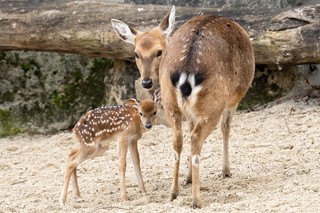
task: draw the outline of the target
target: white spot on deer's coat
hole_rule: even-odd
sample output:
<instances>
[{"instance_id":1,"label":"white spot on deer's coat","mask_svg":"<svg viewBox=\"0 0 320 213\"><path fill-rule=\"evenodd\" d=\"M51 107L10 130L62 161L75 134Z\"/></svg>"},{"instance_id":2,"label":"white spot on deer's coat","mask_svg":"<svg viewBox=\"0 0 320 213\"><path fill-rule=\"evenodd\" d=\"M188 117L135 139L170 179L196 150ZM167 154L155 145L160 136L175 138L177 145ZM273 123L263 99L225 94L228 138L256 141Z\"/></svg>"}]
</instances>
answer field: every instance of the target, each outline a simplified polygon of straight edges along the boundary
<instances>
[{"instance_id":1,"label":"white spot on deer's coat","mask_svg":"<svg viewBox=\"0 0 320 213\"><path fill-rule=\"evenodd\" d=\"M186 57L184 56L180 58L180 62L184 60Z\"/></svg>"},{"instance_id":2,"label":"white spot on deer's coat","mask_svg":"<svg viewBox=\"0 0 320 213\"><path fill-rule=\"evenodd\" d=\"M192 156L192 164L196 166L199 166L200 160L200 159L199 155L196 155Z\"/></svg>"},{"instance_id":3,"label":"white spot on deer's coat","mask_svg":"<svg viewBox=\"0 0 320 213\"><path fill-rule=\"evenodd\" d=\"M177 161L179 160L179 156L178 152L175 151L174 156L174 160Z\"/></svg>"}]
</instances>

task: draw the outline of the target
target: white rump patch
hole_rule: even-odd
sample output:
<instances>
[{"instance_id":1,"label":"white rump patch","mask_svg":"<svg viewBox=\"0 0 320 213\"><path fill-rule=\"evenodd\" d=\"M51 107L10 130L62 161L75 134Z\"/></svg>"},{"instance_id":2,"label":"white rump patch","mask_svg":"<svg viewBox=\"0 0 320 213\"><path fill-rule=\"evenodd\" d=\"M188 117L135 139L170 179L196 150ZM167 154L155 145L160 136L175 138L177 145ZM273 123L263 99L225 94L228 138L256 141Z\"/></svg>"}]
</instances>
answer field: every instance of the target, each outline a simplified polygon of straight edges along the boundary
<instances>
[{"instance_id":1,"label":"white rump patch","mask_svg":"<svg viewBox=\"0 0 320 213\"><path fill-rule=\"evenodd\" d=\"M188 77L186 73L182 73L180 76L177 86L176 85L177 91L178 103L179 107L185 111L191 119L193 117L194 113L192 112L192 108L196 102L197 100L198 93L200 92L202 88L201 84L195 86L195 75L193 74L189 74ZM185 101L181 95L180 86L184 84L187 81L189 83L192 89L191 93L187 98Z\"/></svg>"}]
</instances>

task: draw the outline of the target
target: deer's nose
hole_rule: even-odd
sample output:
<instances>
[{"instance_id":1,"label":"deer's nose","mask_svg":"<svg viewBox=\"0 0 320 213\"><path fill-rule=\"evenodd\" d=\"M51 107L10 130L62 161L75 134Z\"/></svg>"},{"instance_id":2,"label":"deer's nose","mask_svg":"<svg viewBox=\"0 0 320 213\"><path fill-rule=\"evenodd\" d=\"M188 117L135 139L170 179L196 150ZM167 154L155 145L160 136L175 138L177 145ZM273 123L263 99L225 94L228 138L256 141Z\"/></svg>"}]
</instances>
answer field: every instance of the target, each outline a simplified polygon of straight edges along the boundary
<instances>
[{"instance_id":1,"label":"deer's nose","mask_svg":"<svg viewBox=\"0 0 320 213\"><path fill-rule=\"evenodd\" d=\"M152 80L150 79L146 79L142 80L142 87L146 89L150 89L152 86Z\"/></svg>"},{"instance_id":2,"label":"deer's nose","mask_svg":"<svg viewBox=\"0 0 320 213\"><path fill-rule=\"evenodd\" d=\"M147 129L151 129L152 127L152 123L151 122L147 122L145 125L146 130Z\"/></svg>"}]
</instances>

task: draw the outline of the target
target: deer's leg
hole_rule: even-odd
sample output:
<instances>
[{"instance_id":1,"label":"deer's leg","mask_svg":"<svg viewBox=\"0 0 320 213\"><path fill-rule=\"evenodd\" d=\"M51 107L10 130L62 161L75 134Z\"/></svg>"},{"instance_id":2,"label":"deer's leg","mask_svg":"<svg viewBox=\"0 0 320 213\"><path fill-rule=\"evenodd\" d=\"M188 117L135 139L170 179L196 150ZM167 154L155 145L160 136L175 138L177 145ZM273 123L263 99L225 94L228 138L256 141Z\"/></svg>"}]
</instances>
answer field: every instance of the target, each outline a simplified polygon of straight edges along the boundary
<instances>
[{"instance_id":1,"label":"deer's leg","mask_svg":"<svg viewBox=\"0 0 320 213\"><path fill-rule=\"evenodd\" d=\"M201 198L200 195L200 184L199 173L200 157L201 151L203 144L204 141L207 137L212 131L217 124L219 119L219 116L213 116L215 117L205 118L201 118L196 122L193 130L190 137L191 141L192 171L192 204L193 208L201 208L202 204Z\"/></svg>"},{"instance_id":2,"label":"deer's leg","mask_svg":"<svg viewBox=\"0 0 320 213\"><path fill-rule=\"evenodd\" d=\"M143 179L141 174L140 159L138 150L138 146L137 141L132 141L129 145L129 149L133 163L136 176L137 182L138 182L138 186L140 190L143 194L146 194L146 192Z\"/></svg>"},{"instance_id":3,"label":"deer's leg","mask_svg":"<svg viewBox=\"0 0 320 213\"><path fill-rule=\"evenodd\" d=\"M108 149L108 147L104 147L98 144L94 147L92 147L84 148L88 151L81 154L84 155L86 152L87 154L87 156L83 156L81 160L81 162L90 158L97 157L98 157L102 156L104 152ZM74 173L73 171L71 178L72 178L73 187L74 197L78 199L81 199L80 192L78 184L77 175L77 171L78 170L74 169Z\"/></svg>"},{"instance_id":4,"label":"deer's leg","mask_svg":"<svg viewBox=\"0 0 320 213\"><path fill-rule=\"evenodd\" d=\"M225 109L223 113L221 125L221 129L223 136L223 161L222 176L223 178L227 177L231 177L230 165L229 160L229 151L228 147L229 143L230 127L232 118L237 107L237 105L233 107Z\"/></svg>"},{"instance_id":5,"label":"deer's leg","mask_svg":"<svg viewBox=\"0 0 320 213\"><path fill-rule=\"evenodd\" d=\"M68 188L70 180L71 176L73 180L73 185L74 195L78 198L80 197L80 193L77 178L77 174L76 170L78 165L82 163L84 161L92 157L96 149L96 147L82 147L78 149L73 149L69 152L68 161L66 169L65 178L63 189L59 200L61 206L65 206L65 202L66 202Z\"/></svg>"},{"instance_id":6,"label":"deer's leg","mask_svg":"<svg viewBox=\"0 0 320 213\"><path fill-rule=\"evenodd\" d=\"M189 162L188 165L188 169L186 179L185 185L186 183L186 185L192 183L192 156L190 152ZM189 129L190 131L188 132L192 132L192 131L194 127L194 123L190 120L188 123Z\"/></svg>"},{"instance_id":7,"label":"deer's leg","mask_svg":"<svg viewBox=\"0 0 320 213\"><path fill-rule=\"evenodd\" d=\"M60 196L59 201L61 206L65 206L65 202L66 202L68 188L71 176L74 176L74 171L76 170L77 164L76 160L78 157L80 153L80 149L71 149L68 156L68 161L65 174L65 177L63 189ZM76 177L75 178L76 180Z\"/></svg>"},{"instance_id":8,"label":"deer's leg","mask_svg":"<svg viewBox=\"0 0 320 213\"><path fill-rule=\"evenodd\" d=\"M129 200L128 199L126 192L125 180L126 162L127 147L128 147L127 141L123 140L119 140L118 143L118 149L119 167L120 183L120 187L121 199L123 201Z\"/></svg>"},{"instance_id":9,"label":"deer's leg","mask_svg":"<svg viewBox=\"0 0 320 213\"><path fill-rule=\"evenodd\" d=\"M95 145L97 146L83 147L82 147L79 153L79 155L77 159L75 159L77 166L84 161L91 158L96 157L96 154L99 150L99 145ZM79 188L78 184L77 175L77 169L75 168L72 174L71 179L72 177L73 191L74 196L76 199L80 199L81 197Z\"/></svg>"},{"instance_id":10,"label":"deer's leg","mask_svg":"<svg viewBox=\"0 0 320 213\"><path fill-rule=\"evenodd\" d=\"M81 197L79 188L78 184L77 175L77 169L74 169L74 170L71 177L72 178L73 188L74 197L77 199L80 199Z\"/></svg>"},{"instance_id":11,"label":"deer's leg","mask_svg":"<svg viewBox=\"0 0 320 213\"><path fill-rule=\"evenodd\" d=\"M174 154L174 161L175 159L174 166L173 177L171 189L171 196L170 200L172 201L177 198L178 194L179 174L180 157L182 149L183 144L182 127L181 122L182 124L182 115L180 111L176 111L171 113L167 111L166 113L170 113L168 117L173 131L173 149L175 153Z\"/></svg>"}]
</instances>

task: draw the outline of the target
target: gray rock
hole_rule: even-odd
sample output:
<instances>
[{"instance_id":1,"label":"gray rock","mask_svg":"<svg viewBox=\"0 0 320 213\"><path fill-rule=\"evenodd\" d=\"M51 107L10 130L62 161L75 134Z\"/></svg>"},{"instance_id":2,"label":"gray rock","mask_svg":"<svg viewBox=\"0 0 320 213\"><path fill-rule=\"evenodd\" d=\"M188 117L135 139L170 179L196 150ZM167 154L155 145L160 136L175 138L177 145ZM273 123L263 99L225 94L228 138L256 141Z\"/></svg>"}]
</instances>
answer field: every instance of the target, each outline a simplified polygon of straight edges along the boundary
<instances>
[{"instance_id":1,"label":"gray rock","mask_svg":"<svg viewBox=\"0 0 320 213\"><path fill-rule=\"evenodd\" d=\"M320 64L310 64L306 65L301 65L301 72L302 74L305 78L307 82L311 87L315 89L320 90Z\"/></svg>"},{"instance_id":2,"label":"gray rock","mask_svg":"<svg viewBox=\"0 0 320 213\"><path fill-rule=\"evenodd\" d=\"M254 8L289 8L297 6L301 6L307 0L209 0L211 1L203 0L148 0L125 0L125 3L146 4L172 5L180 6L199 7L225 8L247 8L245 9Z\"/></svg>"},{"instance_id":3,"label":"gray rock","mask_svg":"<svg viewBox=\"0 0 320 213\"><path fill-rule=\"evenodd\" d=\"M134 80L139 77L137 71L133 71L134 67L129 62L125 62L125 68L119 71L113 68L113 61L105 59L91 59L80 55L40 52L7 51L0 54L0 137L20 132L24 132L47 133L72 128L74 124L82 114L91 109L103 105L117 103L113 97L117 99L126 99L130 97L135 97Z\"/></svg>"}]
</instances>

